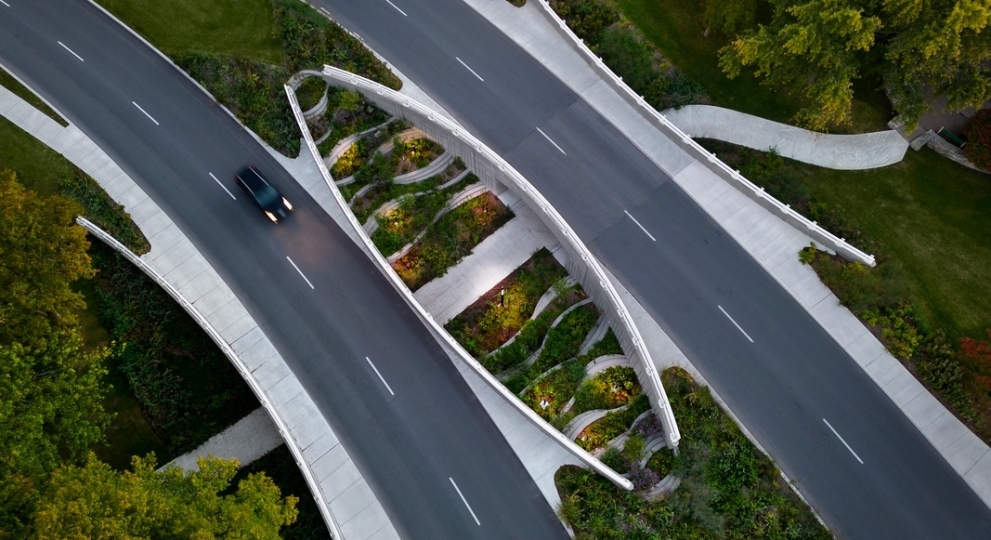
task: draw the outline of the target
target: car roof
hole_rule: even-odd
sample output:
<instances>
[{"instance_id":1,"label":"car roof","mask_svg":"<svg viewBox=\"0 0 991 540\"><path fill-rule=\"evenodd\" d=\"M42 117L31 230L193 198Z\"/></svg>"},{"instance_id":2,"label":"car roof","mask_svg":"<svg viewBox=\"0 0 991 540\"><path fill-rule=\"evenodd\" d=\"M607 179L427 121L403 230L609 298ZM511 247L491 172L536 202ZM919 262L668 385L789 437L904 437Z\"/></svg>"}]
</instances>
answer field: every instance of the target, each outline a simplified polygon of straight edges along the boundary
<instances>
[{"instance_id":1,"label":"car roof","mask_svg":"<svg viewBox=\"0 0 991 540\"><path fill-rule=\"evenodd\" d=\"M282 194L273 186L252 166L248 166L235 175L241 180L243 185L252 193L258 203L265 207L272 205Z\"/></svg>"}]
</instances>

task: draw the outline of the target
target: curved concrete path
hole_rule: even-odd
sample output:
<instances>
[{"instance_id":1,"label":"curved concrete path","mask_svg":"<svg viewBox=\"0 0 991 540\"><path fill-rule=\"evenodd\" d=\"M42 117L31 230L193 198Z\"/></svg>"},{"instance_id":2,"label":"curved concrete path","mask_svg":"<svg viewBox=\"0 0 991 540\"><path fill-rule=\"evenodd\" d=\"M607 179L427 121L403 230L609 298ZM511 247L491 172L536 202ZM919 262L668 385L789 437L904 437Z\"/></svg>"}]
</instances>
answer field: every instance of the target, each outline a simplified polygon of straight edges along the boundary
<instances>
[{"instance_id":1,"label":"curved concrete path","mask_svg":"<svg viewBox=\"0 0 991 540\"><path fill-rule=\"evenodd\" d=\"M877 168L900 162L909 146L908 142L894 130L852 135L837 135L814 132L724 108L705 105L690 105L681 108L664 110L663 114L682 131L694 138L710 138L759 150L765 150L774 147L781 156L822 167L844 170L857 170Z\"/></svg>"}]
</instances>

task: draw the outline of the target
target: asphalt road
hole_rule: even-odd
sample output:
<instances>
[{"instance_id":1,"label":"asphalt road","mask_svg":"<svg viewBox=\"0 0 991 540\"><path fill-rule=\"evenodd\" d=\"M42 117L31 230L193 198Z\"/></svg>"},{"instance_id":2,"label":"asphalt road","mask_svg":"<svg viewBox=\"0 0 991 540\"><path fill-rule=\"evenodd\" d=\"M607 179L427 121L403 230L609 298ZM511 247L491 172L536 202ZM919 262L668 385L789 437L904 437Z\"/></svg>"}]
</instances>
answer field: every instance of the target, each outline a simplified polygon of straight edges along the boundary
<instances>
[{"instance_id":1,"label":"asphalt road","mask_svg":"<svg viewBox=\"0 0 991 540\"><path fill-rule=\"evenodd\" d=\"M991 512L868 376L772 278L677 186L606 121L524 51L459 0L315 0L434 98L477 136L497 150L543 192L601 260L660 323L802 491L840 538L967 539L991 537ZM536 131L538 127L567 153L561 153ZM651 240L625 213L633 215L656 240ZM829 425L850 445L848 450ZM739 322L745 336L726 315Z\"/></svg>"},{"instance_id":2,"label":"asphalt road","mask_svg":"<svg viewBox=\"0 0 991 540\"><path fill-rule=\"evenodd\" d=\"M168 213L223 277L264 330L334 428L404 538L444 539L566 538L566 534L529 475L447 357L406 304L353 242L255 141L203 93L157 55L86 2L70 0L7 0L0 5L0 61L41 93L97 143ZM287 223L274 225L230 182L234 201L208 174L226 180L248 161L258 165L296 206ZM477 524L449 480L454 479L481 524ZM395 393L392 397L365 359L370 358ZM312 289L289 263L288 256L313 285Z\"/></svg>"}]
</instances>

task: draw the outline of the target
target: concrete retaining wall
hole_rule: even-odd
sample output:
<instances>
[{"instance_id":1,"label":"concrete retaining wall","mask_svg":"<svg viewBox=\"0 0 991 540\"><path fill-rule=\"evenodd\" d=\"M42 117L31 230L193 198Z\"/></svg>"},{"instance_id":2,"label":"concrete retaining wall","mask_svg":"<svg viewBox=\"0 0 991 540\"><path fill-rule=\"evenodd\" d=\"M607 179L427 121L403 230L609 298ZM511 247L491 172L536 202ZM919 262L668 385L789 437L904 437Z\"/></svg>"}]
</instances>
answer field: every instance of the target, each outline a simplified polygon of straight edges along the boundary
<instances>
[{"instance_id":1,"label":"concrete retaining wall","mask_svg":"<svg viewBox=\"0 0 991 540\"><path fill-rule=\"evenodd\" d=\"M528 181L492 150L438 113L380 84L339 69L326 66L323 73L330 83L363 93L365 99L392 115L404 118L436 140L450 152L463 160L468 169L472 171L495 193L510 189L535 211L568 253L567 270L603 310L609 324L613 328L657 414L664 426L667 442L672 447L676 447L681 436L657 371L631 318L601 266L561 216ZM560 440L562 436L509 392L450 337L446 336L467 361L508 400L523 411L538 427ZM606 476L618 484L626 486L629 482L617 482L613 477L614 473L571 442L564 439L578 457L601 472L601 467L611 473Z\"/></svg>"}]
</instances>

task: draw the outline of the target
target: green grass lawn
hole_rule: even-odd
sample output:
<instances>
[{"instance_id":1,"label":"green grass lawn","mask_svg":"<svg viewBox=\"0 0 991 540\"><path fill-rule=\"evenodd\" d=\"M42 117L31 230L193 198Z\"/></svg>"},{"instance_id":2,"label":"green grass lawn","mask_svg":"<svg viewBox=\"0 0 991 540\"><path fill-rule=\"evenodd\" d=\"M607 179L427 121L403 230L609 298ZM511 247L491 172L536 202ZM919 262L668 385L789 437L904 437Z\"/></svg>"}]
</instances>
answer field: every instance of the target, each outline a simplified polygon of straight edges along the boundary
<instances>
[{"instance_id":1,"label":"green grass lawn","mask_svg":"<svg viewBox=\"0 0 991 540\"><path fill-rule=\"evenodd\" d=\"M747 72L732 80L727 78L718 65L718 51L729 42L729 38L717 32L711 32L707 38L703 36L705 26L699 2L692 0L616 0L616 4L627 18L639 28L678 69L703 86L716 105L788 124L797 111L806 105L806 99L799 93L776 90L760 84L759 80ZM852 126L837 126L832 132L841 133L866 132L887 129L886 122L894 116L887 99L876 83L863 81L855 85L855 96Z\"/></svg>"},{"instance_id":2,"label":"green grass lawn","mask_svg":"<svg viewBox=\"0 0 991 540\"><path fill-rule=\"evenodd\" d=\"M128 392L126 382L112 370L106 379L113 387L107 394L104 404L106 410L117 415L106 431L107 443L94 449L100 458L115 468L122 469L129 465L131 455L146 453L153 450L161 458L167 455L164 448L143 416L137 400ZM59 193L59 183L61 179L78 173L75 166L33 137L5 119L0 117L0 169L9 168L16 172L19 181L29 189L47 195ZM110 333L102 324L98 315L96 294L91 279L73 284L73 289L83 294L87 307L78 316L85 345L89 348L109 345Z\"/></svg>"},{"instance_id":3,"label":"green grass lawn","mask_svg":"<svg viewBox=\"0 0 991 540\"><path fill-rule=\"evenodd\" d=\"M815 197L842 213L852 224L881 245L882 264L894 264L907 279L909 289L929 317L930 326L943 329L952 340L965 335L978 339L986 337L985 329L991 328L991 213L991 176L975 172L951 162L928 149L917 152L909 150L902 163L880 169L854 172L829 170L796 163L789 164L799 171Z\"/></svg>"},{"instance_id":4,"label":"green grass lawn","mask_svg":"<svg viewBox=\"0 0 991 540\"><path fill-rule=\"evenodd\" d=\"M48 116L63 126L68 126L67 122L53 110L42 100L30 90L19 82L12 76L4 70L0 68L0 85L6 88L19 97L23 99Z\"/></svg>"},{"instance_id":5,"label":"green grass lawn","mask_svg":"<svg viewBox=\"0 0 991 540\"><path fill-rule=\"evenodd\" d=\"M282 48L276 31L271 0L174 0L151 2L144 0L97 0L100 4L141 34L166 54L203 53L247 58L278 64L282 62Z\"/></svg>"}]
</instances>

